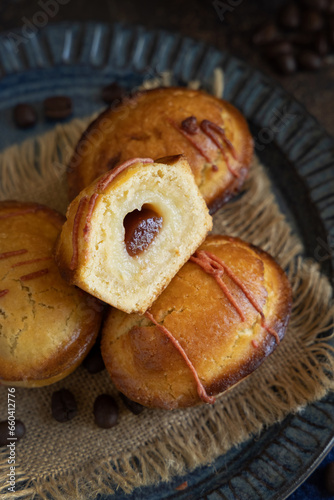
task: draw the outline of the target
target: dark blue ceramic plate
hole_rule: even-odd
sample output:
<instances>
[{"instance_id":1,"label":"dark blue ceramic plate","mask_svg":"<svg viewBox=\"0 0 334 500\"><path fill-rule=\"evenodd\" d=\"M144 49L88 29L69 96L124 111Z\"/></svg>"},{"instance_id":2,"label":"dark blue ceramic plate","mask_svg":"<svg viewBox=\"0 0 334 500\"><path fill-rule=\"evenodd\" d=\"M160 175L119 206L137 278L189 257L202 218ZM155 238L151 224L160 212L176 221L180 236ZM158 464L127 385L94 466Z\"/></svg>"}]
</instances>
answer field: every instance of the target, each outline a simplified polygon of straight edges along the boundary
<instances>
[{"instance_id":1,"label":"dark blue ceramic plate","mask_svg":"<svg viewBox=\"0 0 334 500\"><path fill-rule=\"evenodd\" d=\"M17 45L12 35L7 33L0 37L0 149L55 126L43 119L41 103L46 96L65 93L74 99L74 116L85 116L101 108L100 89L105 85L115 80L129 89L165 70L171 70L176 84L184 84L193 79L200 79L204 88L210 89L214 68L219 64L225 71L225 98L232 101L248 119L255 138L257 153L266 165L270 166L269 172L282 208L304 243L307 255L318 260L324 273L333 279L333 255L330 247L334 240L334 142L306 111L271 80L230 55L191 39L160 31L147 31L140 27L126 27L119 25L87 24L61 24L48 27ZM273 426L254 439L222 456L210 467L200 468L184 477L179 477L169 484L162 484L157 488L143 488L128 496L118 493L117 499L138 499L197 498L239 500L280 500L286 498L318 465L332 446L334 438L334 396L330 395L322 401L308 406L302 414L286 418L282 424ZM17 130L12 120L12 107L19 102L31 102L38 108L40 116L38 125L30 131ZM187 479L189 488L181 492L174 489Z\"/></svg>"}]
</instances>

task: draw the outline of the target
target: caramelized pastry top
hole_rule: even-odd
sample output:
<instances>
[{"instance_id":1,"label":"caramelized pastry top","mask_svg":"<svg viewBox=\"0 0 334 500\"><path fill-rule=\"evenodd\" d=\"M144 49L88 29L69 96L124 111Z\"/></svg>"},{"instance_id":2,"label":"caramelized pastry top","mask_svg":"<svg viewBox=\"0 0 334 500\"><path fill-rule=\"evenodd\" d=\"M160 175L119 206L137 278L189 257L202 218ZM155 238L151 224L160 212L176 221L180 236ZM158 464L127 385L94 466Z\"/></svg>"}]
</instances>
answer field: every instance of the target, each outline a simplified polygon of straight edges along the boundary
<instances>
[{"instance_id":1,"label":"caramelized pastry top","mask_svg":"<svg viewBox=\"0 0 334 500\"><path fill-rule=\"evenodd\" d=\"M202 91L171 87L151 90L138 93L131 98L127 98L116 108L106 110L92 123L79 142L70 164L68 177L71 199L101 174L111 169L118 163L137 156L156 158L172 155L184 154L192 169L196 182L212 213L231 197L241 186L248 172L253 152L253 142L246 121L238 110L229 103L214 97Z\"/></svg>"},{"instance_id":2,"label":"caramelized pastry top","mask_svg":"<svg viewBox=\"0 0 334 500\"><path fill-rule=\"evenodd\" d=\"M73 287L69 286L61 277L53 258L53 248L65 219L62 215L42 205L10 201L0 202L0 278L1 282L0 299L0 382L9 384L32 386L43 385L59 379L74 369L95 340L101 319L101 307L96 300Z\"/></svg>"},{"instance_id":3,"label":"caramelized pastry top","mask_svg":"<svg viewBox=\"0 0 334 500\"><path fill-rule=\"evenodd\" d=\"M274 349L283 337L287 326L291 307L291 288L285 273L268 254L236 238L220 236L209 236L197 252L183 267L164 291L153 304L145 318L134 314L127 316L119 311L111 310L104 325L102 340L102 352L107 369L118 389L132 399L146 406L170 409L195 405L201 402L213 402L215 397L231 387L255 370Z\"/></svg>"}]
</instances>

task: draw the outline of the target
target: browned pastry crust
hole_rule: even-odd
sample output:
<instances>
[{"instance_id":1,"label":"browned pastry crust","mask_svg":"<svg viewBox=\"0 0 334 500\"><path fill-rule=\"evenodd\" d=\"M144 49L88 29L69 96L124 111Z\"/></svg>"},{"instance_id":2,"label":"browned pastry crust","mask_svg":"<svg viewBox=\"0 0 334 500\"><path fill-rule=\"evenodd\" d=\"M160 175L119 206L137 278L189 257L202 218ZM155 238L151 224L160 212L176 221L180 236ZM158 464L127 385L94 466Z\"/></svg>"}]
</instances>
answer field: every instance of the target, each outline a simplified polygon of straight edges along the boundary
<instances>
[{"instance_id":1,"label":"browned pastry crust","mask_svg":"<svg viewBox=\"0 0 334 500\"><path fill-rule=\"evenodd\" d=\"M13 386L36 387L50 384L64 378L78 366L95 341L101 321L102 307L98 301L74 287L69 286L61 277L53 258L53 246L65 220L62 215L44 206L34 203L22 203L14 201L0 202L0 378L1 384Z\"/></svg>"},{"instance_id":2,"label":"browned pastry crust","mask_svg":"<svg viewBox=\"0 0 334 500\"><path fill-rule=\"evenodd\" d=\"M156 322L166 328L180 344L194 367L204 391L204 397L201 396L194 376L180 351L165 333L146 317L137 315L127 315L114 309L109 310L102 332L102 354L107 368L116 387L129 398L148 407L171 409L196 405L222 393L249 375L270 355L284 335L290 315L292 298L290 284L284 272L271 256L265 252L236 238L214 235L207 238L195 255L209 252L225 265L225 272L220 276L227 289L226 294L213 277L195 262L189 260L150 308L150 313ZM258 310L253 306L252 301L258 305ZM235 299L236 307L230 301Z\"/></svg>"},{"instance_id":3,"label":"browned pastry crust","mask_svg":"<svg viewBox=\"0 0 334 500\"><path fill-rule=\"evenodd\" d=\"M97 177L114 167L118 163L134 157L147 157L156 158L184 153L192 169L197 184L212 213L239 191L248 173L253 153L253 143L246 120L236 108L226 101L221 100L202 91L170 87L139 92L132 97L124 99L122 103L115 108L109 108L94 121L80 139L70 163L68 177L70 200ZM196 117L195 133L191 133L182 122L189 117Z\"/></svg>"}]
</instances>

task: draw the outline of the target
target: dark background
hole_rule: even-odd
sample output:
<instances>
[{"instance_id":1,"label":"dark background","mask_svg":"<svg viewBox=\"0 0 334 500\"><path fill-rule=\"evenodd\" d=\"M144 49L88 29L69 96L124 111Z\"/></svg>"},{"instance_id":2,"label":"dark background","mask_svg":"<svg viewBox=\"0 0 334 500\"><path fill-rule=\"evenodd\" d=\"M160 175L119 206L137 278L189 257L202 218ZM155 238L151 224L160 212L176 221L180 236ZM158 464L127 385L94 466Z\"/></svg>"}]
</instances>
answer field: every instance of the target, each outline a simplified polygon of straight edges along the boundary
<instances>
[{"instance_id":1,"label":"dark background","mask_svg":"<svg viewBox=\"0 0 334 500\"><path fill-rule=\"evenodd\" d=\"M334 109L333 105L334 89L334 42L329 54L323 60L322 67L315 71L299 70L287 76L276 71L272 62L263 56L263 51L252 43L254 35L262 25L278 19L280 10L287 2L283 0L226 0L225 4L231 7L225 12L218 12L215 0L94 0L58 0L59 8L57 14L49 18L52 23L63 21L84 21L123 22L129 24L140 24L148 28L164 29L202 40L221 49L225 49L273 77L290 93L305 106L308 110L333 137L334 135ZM53 0L0 0L0 31L8 31L23 27L41 9L41 5ZM333 450L324 463L298 491L291 496L290 500L314 500L334 498L327 494L325 487L326 466L334 457ZM332 21L334 41L334 0L333 3L333 14L328 14L328 24ZM313 8L321 1L311 1ZM322 0L329 4L331 0ZM334 478L332 482L334 489Z\"/></svg>"},{"instance_id":2,"label":"dark background","mask_svg":"<svg viewBox=\"0 0 334 500\"><path fill-rule=\"evenodd\" d=\"M140 24L150 28L162 28L200 39L221 49L226 49L277 79L289 93L293 94L324 127L334 137L334 110L332 104L334 93L334 56L328 57L324 67L315 72L307 71L299 71L293 75L285 76L274 71L270 62L261 56L258 48L251 43L253 34L262 23L276 19L280 8L288 2L284 0L226 0L220 4L230 5L230 10L218 13L213 0L63 0L64 5L59 5L59 12L50 20L56 22L65 20L74 21L97 21L112 22L117 21L133 24ZM0 31L23 27L26 18L32 20L35 13L41 10L40 4L48 0L0 0ZM311 0L311 4L317 5L319 1Z\"/></svg>"}]
</instances>

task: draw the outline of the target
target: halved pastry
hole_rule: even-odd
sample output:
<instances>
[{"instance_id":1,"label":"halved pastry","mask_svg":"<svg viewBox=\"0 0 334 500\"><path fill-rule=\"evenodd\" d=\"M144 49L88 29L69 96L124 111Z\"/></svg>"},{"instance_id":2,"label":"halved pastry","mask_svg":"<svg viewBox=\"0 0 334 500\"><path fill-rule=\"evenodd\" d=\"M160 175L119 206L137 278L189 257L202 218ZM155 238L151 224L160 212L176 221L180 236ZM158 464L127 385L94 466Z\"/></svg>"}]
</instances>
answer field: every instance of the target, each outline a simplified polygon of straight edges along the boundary
<instances>
[{"instance_id":1,"label":"halved pastry","mask_svg":"<svg viewBox=\"0 0 334 500\"><path fill-rule=\"evenodd\" d=\"M81 138L70 162L68 180L71 200L95 179L103 173L113 168L119 162L128 160L136 156L147 156L156 158L168 155L184 154L189 162L197 184L212 213L239 191L249 170L253 153L253 141L246 121L240 112L228 102L214 97L203 91L169 87L140 92L129 98L125 98L119 106L108 109L91 124Z\"/></svg>"},{"instance_id":2,"label":"halved pastry","mask_svg":"<svg viewBox=\"0 0 334 500\"><path fill-rule=\"evenodd\" d=\"M271 354L285 334L291 310L291 287L285 274L272 257L265 252L236 238L221 236L210 236L182 268L144 316L134 314L128 315L114 309L110 309L103 327L101 348L106 367L116 388L129 398L145 406L158 408L171 409L196 405L202 402L213 403L216 397L249 375Z\"/></svg>"},{"instance_id":3,"label":"halved pastry","mask_svg":"<svg viewBox=\"0 0 334 500\"><path fill-rule=\"evenodd\" d=\"M56 250L56 259L61 273L69 282L78 286L111 305L128 313L135 312L144 313L158 295L201 243L212 226L212 221L205 203L196 185L188 163L183 157L177 156L154 161L148 158L135 158L119 165L109 173L105 174L84 190L80 194L71 204L67 213L67 221L64 226Z\"/></svg>"},{"instance_id":4,"label":"halved pastry","mask_svg":"<svg viewBox=\"0 0 334 500\"><path fill-rule=\"evenodd\" d=\"M33 203L23 203L12 201L0 202L0 381L2 385L13 386L37 387L54 383L71 373L82 361L94 343L100 326L103 307L96 299L68 284L61 278L53 257L53 248L65 219L62 215L44 206Z\"/></svg>"}]
</instances>

